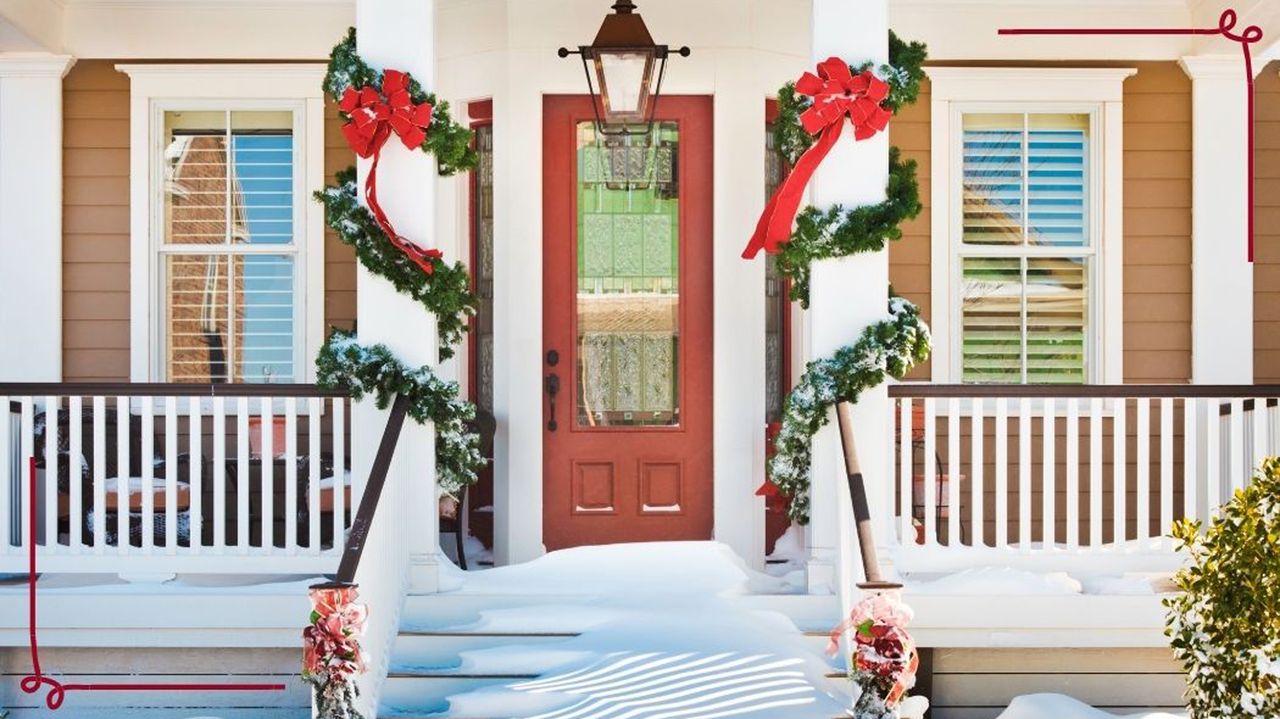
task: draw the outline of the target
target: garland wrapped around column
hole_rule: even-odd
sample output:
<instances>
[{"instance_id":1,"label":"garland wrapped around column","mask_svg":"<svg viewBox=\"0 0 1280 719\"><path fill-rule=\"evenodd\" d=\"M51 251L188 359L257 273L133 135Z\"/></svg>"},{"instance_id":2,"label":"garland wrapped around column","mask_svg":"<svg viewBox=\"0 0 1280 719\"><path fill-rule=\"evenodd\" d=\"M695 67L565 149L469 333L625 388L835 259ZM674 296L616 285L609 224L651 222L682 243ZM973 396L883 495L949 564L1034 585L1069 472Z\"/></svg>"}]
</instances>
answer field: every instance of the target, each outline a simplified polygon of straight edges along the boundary
<instances>
[{"instance_id":1,"label":"garland wrapped around column","mask_svg":"<svg viewBox=\"0 0 1280 719\"><path fill-rule=\"evenodd\" d=\"M815 261L883 250L889 241L901 239L900 222L916 217L921 211L915 161L903 161L897 148L891 148L885 201L849 209L838 205L822 210L812 206L796 211L808 178L842 134L844 121L853 125L855 141L866 139L887 128L892 113L918 99L926 51L924 44L904 42L890 32L888 63L873 70L873 62L852 66L835 57L821 63L817 69L778 91L778 118L774 128L775 145L794 168L770 200L743 255L749 259L762 250L776 255L779 273L791 280L791 298L808 307L810 268ZM861 393L892 378L900 379L930 354L930 335L917 307L901 297L889 297L889 318L865 328L856 343L838 350L833 357L810 362L802 378L785 400L781 428L774 441L774 453L768 464L768 480L759 493L786 497L789 517L798 524L808 524L812 436L829 421L829 410L840 400L856 402Z\"/></svg>"},{"instance_id":2,"label":"garland wrapped around column","mask_svg":"<svg viewBox=\"0 0 1280 719\"><path fill-rule=\"evenodd\" d=\"M337 173L338 184L315 194L324 205L326 221L367 270L391 282L397 291L414 299L436 317L440 359L452 357L454 345L461 340L477 304L465 265L445 263L441 251L400 235L377 201L377 168L382 148L394 136L406 147L435 155L439 175L448 176L477 166L471 131L450 118L447 104L426 91L408 74L387 68L380 75L358 56L354 27L332 52L323 87L339 104L344 136L358 156L373 159L364 188L365 205L361 205L355 167ZM436 478L441 492L454 495L475 482L482 462L478 436L467 429L467 422L475 418L475 407L459 398L458 384L439 379L429 366L407 369L385 345L360 346L354 333L334 329L316 357L318 385L345 389L357 400L372 394L378 407L385 409L396 395L409 398L409 416L418 423L435 423ZM315 712L320 719L364 719L355 704L359 692L355 679L367 667L360 642L367 613L352 585L333 582L311 587L313 610L304 634L303 678L313 687Z\"/></svg>"}]
</instances>

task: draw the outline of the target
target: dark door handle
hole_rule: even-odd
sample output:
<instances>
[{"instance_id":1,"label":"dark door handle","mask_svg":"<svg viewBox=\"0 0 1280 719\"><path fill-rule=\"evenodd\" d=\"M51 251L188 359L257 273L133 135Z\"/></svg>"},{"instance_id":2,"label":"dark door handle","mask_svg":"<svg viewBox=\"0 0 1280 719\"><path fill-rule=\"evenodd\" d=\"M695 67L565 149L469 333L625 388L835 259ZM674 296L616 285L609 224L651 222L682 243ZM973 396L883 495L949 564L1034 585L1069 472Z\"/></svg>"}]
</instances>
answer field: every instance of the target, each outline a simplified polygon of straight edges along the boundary
<instances>
[{"instance_id":1,"label":"dark door handle","mask_svg":"<svg viewBox=\"0 0 1280 719\"><path fill-rule=\"evenodd\" d=\"M556 401L557 395L560 390L560 380L557 373L551 373L545 377L545 390L549 397L549 420L547 424L547 429L553 432L557 430L556 411Z\"/></svg>"}]
</instances>

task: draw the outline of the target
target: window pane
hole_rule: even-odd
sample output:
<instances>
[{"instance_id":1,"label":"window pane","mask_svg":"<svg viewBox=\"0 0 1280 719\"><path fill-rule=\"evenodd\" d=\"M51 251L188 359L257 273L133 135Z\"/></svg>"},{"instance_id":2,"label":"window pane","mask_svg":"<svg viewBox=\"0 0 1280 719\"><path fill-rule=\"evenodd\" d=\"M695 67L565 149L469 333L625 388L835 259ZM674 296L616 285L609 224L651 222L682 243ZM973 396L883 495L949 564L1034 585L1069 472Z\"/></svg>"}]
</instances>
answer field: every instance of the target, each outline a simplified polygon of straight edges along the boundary
<instances>
[{"instance_id":1,"label":"window pane","mask_svg":"<svg viewBox=\"0 0 1280 719\"><path fill-rule=\"evenodd\" d=\"M1020 114L966 114L963 119L963 241L970 244L989 245L1021 244L1023 235L1023 144L1024 116Z\"/></svg>"},{"instance_id":2,"label":"window pane","mask_svg":"<svg viewBox=\"0 0 1280 719\"><path fill-rule=\"evenodd\" d=\"M290 244L293 240L293 161L292 115L288 112L232 112L232 140L233 162L231 179L232 195L231 213L235 223L233 241L257 244Z\"/></svg>"},{"instance_id":3,"label":"window pane","mask_svg":"<svg viewBox=\"0 0 1280 719\"><path fill-rule=\"evenodd\" d=\"M474 174L475 192L473 205L476 248L473 272L478 303L474 327L476 341L475 376L477 405L487 411L493 413L494 351L494 229L493 206L493 133L490 125L475 128L475 143L480 162Z\"/></svg>"},{"instance_id":4,"label":"window pane","mask_svg":"<svg viewBox=\"0 0 1280 719\"><path fill-rule=\"evenodd\" d=\"M789 393L790 385L785 359L790 338L787 333L787 320L790 310L787 284L778 267L777 255L766 254L765 302L766 306L766 376L766 423L781 422L785 396ZM766 125L766 159L765 198L771 198L785 177L787 170L785 158L775 145L773 123Z\"/></svg>"},{"instance_id":5,"label":"window pane","mask_svg":"<svg viewBox=\"0 0 1280 719\"><path fill-rule=\"evenodd\" d=\"M964 258L962 265L962 377L964 382L1017 383L1022 381L1022 274L1020 258Z\"/></svg>"},{"instance_id":6,"label":"window pane","mask_svg":"<svg viewBox=\"0 0 1280 719\"><path fill-rule=\"evenodd\" d=\"M1034 114L1028 116L1028 240L1030 244L1080 247L1088 244L1088 182L1087 169L1089 116L1084 114Z\"/></svg>"},{"instance_id":7,"label":"window pane","mask_svg":"<svg viewBox=\"0 0 1280 719\"><path fill-rule=\"evenodd\" d=\"M295 328L294 257L285 255L218 255L178 254L165 256L164 304L166 345L165 352L166 382L296 382L295 353Z\"/></svg>"},{"instance_id":8,"label":"window pane","mask_svg":"<svg viewBox=\"0 0 1280 719\"><path fill-rule=\"evenodd\" d=\"M171 244L223 244L227 237L227 117L224 111L208 112L165 112L166 146L164 156L165 242Z\"/></svg>"},{"instance_id":9,"label":"window pane","mask_svg":"<svg viewBox=\"0 0 1280 719\"><path fill-rule=\"evenodd\" d=\"M293 242L294 160L291 112L267 111L171 111L165 113L166 148L164 162L165 242L188 245L240 243L257 244L288 244Z\"/></svg>"},{"instance_id":10,"label":"window pane","mask_svg":"<svg viewBox=\"0 0 1280 719\"><path fill-rule=\"evenodd\" d=\"M1027 260L1027 381L1034 383L1082 383L1086 380L1087 334L1087 296L1086 292L1087 260L1080 258L1036 258Z\"/></svg>"},{"instance_id":11,"label":"window pane","mask_svg":"<svg viewBox=\"0 0 1280 719\"><path fill-rule=\"evenodd\" d=\"M679 279L679 201L675 159L678 145L678 125L670 122L656 123L651 134L641 137L599 137L592 121L578 126L577 398L577 423L583 427L619 425L678 425Z\"/></svg>"}]
</instances>

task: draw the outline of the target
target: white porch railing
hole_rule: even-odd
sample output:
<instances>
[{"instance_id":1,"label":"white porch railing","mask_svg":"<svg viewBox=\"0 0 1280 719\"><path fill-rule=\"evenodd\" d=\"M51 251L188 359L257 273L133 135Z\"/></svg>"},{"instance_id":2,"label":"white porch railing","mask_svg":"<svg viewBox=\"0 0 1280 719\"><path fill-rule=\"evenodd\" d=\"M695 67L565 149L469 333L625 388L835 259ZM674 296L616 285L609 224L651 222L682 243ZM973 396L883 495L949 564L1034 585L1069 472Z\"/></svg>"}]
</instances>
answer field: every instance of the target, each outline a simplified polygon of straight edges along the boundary
<instances>
[{"instance_id":1,"label":"white porch railing","mask_svg":"<svg viewBox=\"0 0 1280 719\"><path fill-rule=\"evenodd\" d=\"M1175 520L1185 517L1207 518L1237 488L1243 487L1263 458L1280 450L1280 386L1109 385L1105 386L994 386L901 384L890 387L892 421L896 427L892 485L883 496L893 498L895 511L880 516L896 526L895 562L900 571L942 571L980 564L1037 568L1083 567L1093 571L1162 571L1178 566L1168 531Z\"/></svg>"},{"instance_id":2,"label":"white porch railing","mask_svg":"<svg viewBox=\"0 0 1280 719\"><path fill-rule=\"evenodd\" d=\"M39 568L42 572L293 574L332 573L362 491L362 480L347 470L350 455L350 401L342 394L306 385L0 384L0 507L0 573L26 572L33 501Z\"/></svg>"}]
</instances>

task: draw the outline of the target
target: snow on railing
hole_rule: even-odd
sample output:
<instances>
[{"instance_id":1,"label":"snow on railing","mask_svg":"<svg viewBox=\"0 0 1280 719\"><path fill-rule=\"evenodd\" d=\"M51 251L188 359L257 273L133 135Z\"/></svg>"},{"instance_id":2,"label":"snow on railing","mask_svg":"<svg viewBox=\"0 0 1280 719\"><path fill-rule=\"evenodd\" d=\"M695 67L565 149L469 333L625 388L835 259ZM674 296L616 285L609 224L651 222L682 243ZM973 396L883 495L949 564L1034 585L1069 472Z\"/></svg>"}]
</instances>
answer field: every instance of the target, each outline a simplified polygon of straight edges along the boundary
<instances>
[{"instance_id":1,"label":"snow on railing","mask_svg":"<svg viewBox=\"0 0 1280 719\"><path fill-rule=\"evenodd\" d=\"M0 572L26 572L29 503L36 502L36 540L42 572L319 574L333 571L362 490L349 470L350 402L344 395L307 385L75 384L0 384L0 403L11 411L0 414ZM33 464L36 484L35 497L30 490Z\"/></svg>"},{"instance_id":2,"label":"snow on railing","mask_svg":"<svg viewBox=\"0 0 1280 719\"><path fill-rule=\"evenodd\" d=\"M884 496L894 497L898 540L895 563L903 571L941 570L991 560L998 553L1002 563L1043 567L1054 558L1088 557L1092 569L1160 570L1177 564L1167 532L1175 520L1185 517L1207 518L1235 489L1244 486L1261 459L1280 450L1280 386L1111 385L1101 386L1015 386L898 384L890 388L895 437L893 486Z\"/></svg>"}]
</instances>

